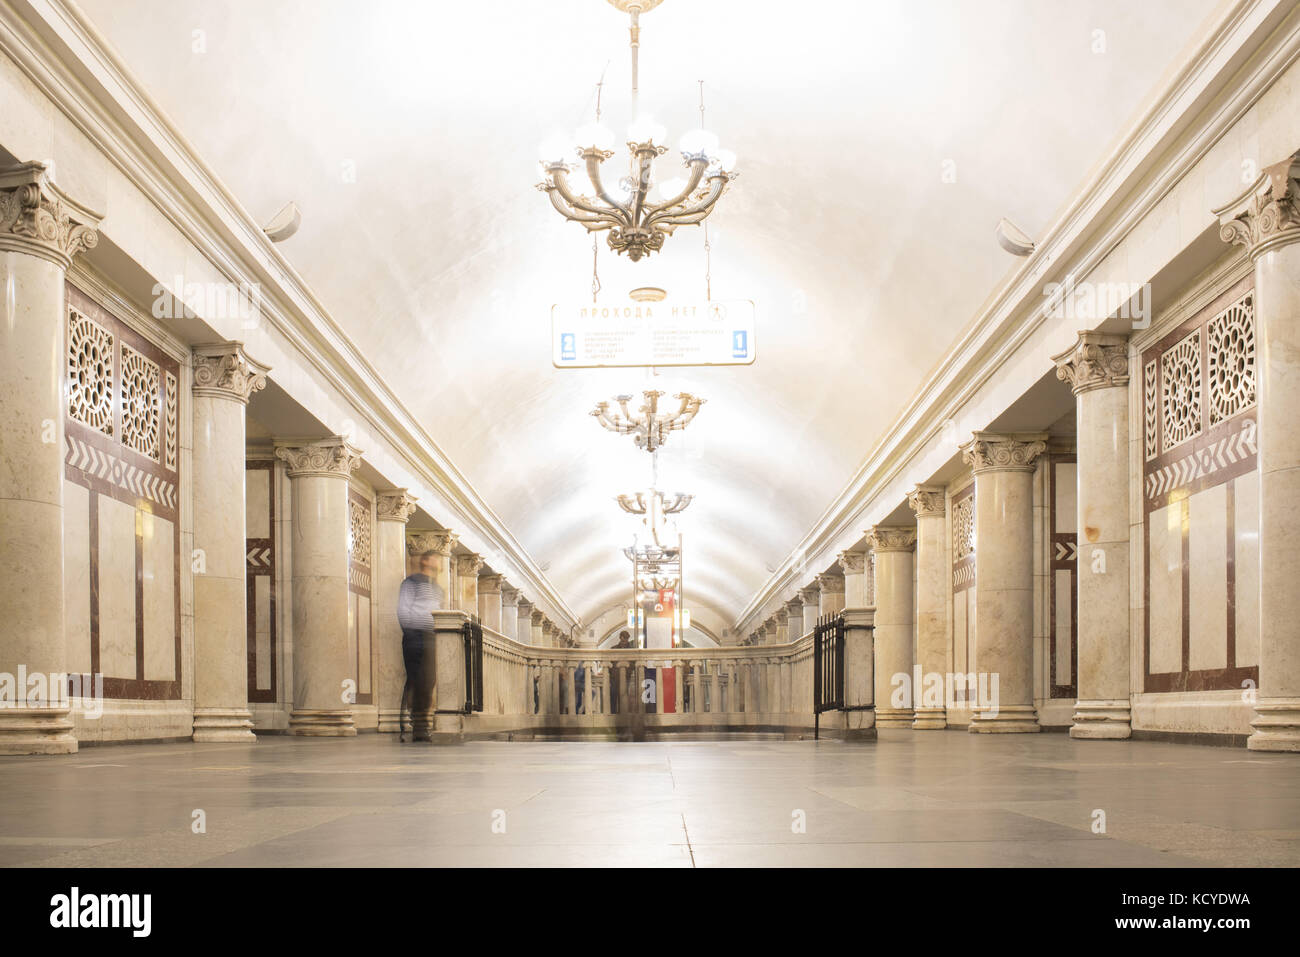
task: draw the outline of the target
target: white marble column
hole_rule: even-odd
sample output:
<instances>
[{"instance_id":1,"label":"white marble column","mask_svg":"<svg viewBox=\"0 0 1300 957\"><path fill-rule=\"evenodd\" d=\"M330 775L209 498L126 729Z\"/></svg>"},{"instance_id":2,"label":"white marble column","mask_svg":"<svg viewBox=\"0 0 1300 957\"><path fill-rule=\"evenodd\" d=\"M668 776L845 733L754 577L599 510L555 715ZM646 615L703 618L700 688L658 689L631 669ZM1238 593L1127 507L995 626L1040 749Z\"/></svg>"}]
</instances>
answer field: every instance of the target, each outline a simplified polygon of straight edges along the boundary
<instances>
[{"instance_id":1,"label":"white marble column","mask_svg":"<svg viewBox=\"0 0 1300 957\"><path fill-rule=\"evenodd\" d=\"M477 583L478 616L483 627L500 633L502 626L502 592L503 576L496 574L479 576Z\"/></svg>"},{"instance_id":2,"label":"white marble column","mask_svg":"<svg viewBox=\"0 0 1300 957\"><path fill-rule=\"evenodd\" d=\"M910 688L913 680L914 648L913 617L913 551L916 535L914 527L877 525L868 532L875 557L875 686L876 718L878 727L911 727L914 719L914 699L911 693L903 697L900 706L895 706L896 688Z\"/></svg>"},{"instance_id":3,"label":"white marble column","mask_svg":"<svg viewBox=\"0 0 1300 957\"><path fill-rule=\"evenodd\" d=\"M870 607L874 605L873 594L873 585L868 580L868 553L844 551L839 553L837 563L842 571L845 584L845 608L853 608Z\"/></svg>"},{"instance_id":4,"label":"white marble column","mask_svg":"<svg viewBox=\"0 0 1300 957\"><path fill-rule=\"evenodd\" d=\"M821 602L819 585L815 582L799 590L799 595L803 602L803 633L807 634L815 630L820 613L820 606Z\"/></svg>"},{"instance_id":5,"label":"white marble column","mask_svg":"<svg viewBox=\"0 0 1300 957\"><path fill-rule=\"evenodd\" d=\"M469 616L478 618L479 612L477 589L478 583L478 573L484 563L482 556L472 553L455 556L456 576L456 602L454 607Z\"/></svg>"},{"instance_id":6,"label":"white marble column","mask_svg":"<svg viewBox=\"0 0 1300 957\"><path fill-rule=\"evenodd\" d=\"M909 502L916 515L916 606L913 697L914 716L913 730L943 730L947 727L946 712L942 680L947 670L947 659L949 615L948 586L950 566L945 545L945 490L939 486L918 486L909 493ZM939 675L939 683L936 687L926 676Z\"/></svg>"},{"instance_id":7,"label":"white marble column","mask_svg":"<svg viewBox=\"0 0 1300 957\"><path fill-rule=\"evenodd\" d=\"M63 389L69 363L66 342L65 275L74 255L97 244L98 215L62 194L44 164L30 163L0 170L0 376L0 450L4 451L0 482L0 588L0 671L16 676L21 668L49 679L66 673L63 523L64 491L64 422L70 398ZM0 754L71 753L77 750L64 678L53 678L59 694L41 693L28 683L0 713Z\"/></svg>"},{"instance_id":8,"label":"white marble column","mask_svg":"<svg viewBox=\"0 0 1300 957\"><path fill-rule=\"evenodd\" d=\"M791 643L796 641L803 635L803 603L801 598L796 597L785 602L784 606L785 620L785 636L784 643Z\"/></svg>"},{"instance_id":9,"label":"white marble column","mask_svg":"<svg viewBox=\"0 0 1300 957\"><path fill-rule=\"evenodd\" d=\"M406 678L402 647L402 631L396 610L401 584L406 576L407 542L406 525L416 508L416 499L403 488L378 492L376 508L375 555L373 599L376 610L376 628L374 648L378 718L378 733L399 733L401 698Z\"/></svg>"},{"instance_id":10,"label":"white marble column","mask_svg":"<svg viewBox=\"0 0 1300 957\"><path fill-rule=\"evenodd\" d=\"M452 593L452 576L451 571L452 553L458 538L456 533L449 531L420 531L412 530L407 533L407 554L408 558L407 573L411 574L419 571L421 556L430 551L435 553L433 581L441 592L443 608L447 610L455 610L455 597Z\"/></svg>"},{"instance_id":11,"label":"white marble column","mask_svg":"<svg viewBox=\"0 0 1300 957\"><path fill-rule=\"evenodd\" d=\"M309 444L277 446L275 455L286 463L291 485L293 652L293 708L288 722L291 734L319 736L355 736L353 716L354 695L348 696L348 681L355 692L356 662L351 659L349 636L348 542L349 538L348 477L361 462L361 452L338 436Z\"/></svg>"},{"instance_id":12,"label":"white marble column","mask_svg":"<svg viewBox=\"0 0 1300 957\"><path fill-rule=\"evenodd\" d=\"M974 668L978 683L969 731L973 733L996 732L1038 732L1040 728L1033 700L1033 475L1037 458L1046 450L1046 433L1002 434L976 431L972 440L961 447L964 461L972 467L975 477L976 580Z\"/></svg>"},{"instance_id":13,"label":"white marble column","mask_svg":"<svg viewBox=\"0 0 1300 957\"><path fill-rule=\"evenodd\" d=\"M501 589L501 608L500 612L501 622L501 632L506 638L516 639L518 623L518 603L520 596L519 590L503 582Z\"/></svg>"},{"instance_id":14,"label":"white marble column","mask_svg":"<svg viewBox=\"0 0 1300 957\"><path fill-rule=\"evenodd\" d=\"M825 573L817 575L817 581L820 591L820 603L819 614L823 616L840 612L845 606L845 581L841 575Z\"/></svg>"},{"instance_id":15,"label":"white marble column","mask_svg":"<svg viewBox=\"0 0 1300 957\"><path fill-rule=\"evenodd\" d=\"M535 607L521 592L517 597L516 629L515 640L524 645L530 645L535 644L532 634L532 617Z\"/></svg>"},{"instance_id":16,"label":"white marble column","mask_svg":"<svg viewBox=\"0 0 1300 957\"><path fill-rule=\"evenodd\" d=\"M268 369L246 356L240 342L196 346L193 351L193 513L194 547L204 552L204 572L193 576L194 624L194 712L192 737L195 742L254 741L252 717L248 707L248 656L245 439L245 409L251 393L265 387Z\"/></svg>"},{"instance_id":17,"label":"white marble column","mask_svg":"<svg viewBox=\"0 0 1300 957\"><path fill-rule=\"evenodd\" d=\"M545 614L534 606L531 606L530 619L530 636L529 643L538 647L545 647L546 643L543 625L545 618ZM521 600L521 615L524 603Z\"/></svg>"},{"instance_id":18,"label":"white marble column","mask_svg":"<svg viewBox=\"0 0 1300 957\"><path fill-rule=\"evenodd\" d=\"M1129 434L1128 337L1083 331L1074 347L1055 357L1058 379L1069 382L1076 398L1077 440L1077 596L1078 664L1076 708L1069 734L1074 738L1123 739L1131 736L1130 712Z\"/></svg>"},{"instance_id":19,"label":"white marble column","mask_svg":"<svg viewBox=\"0 0 1300 957\"><path fill-rule=\"evenodd\" d=\"M1258 181L1238 199L1214 212L1220 219L1222 240L1246 246L1254 264L1256 333L1259 496L1260 651L1259 686L1248 747L1253 750L1300 752L1300 585L1300 454L1300 261L1300 156L1298 152L1265 170Z\"/></svg>"}]
</instances>

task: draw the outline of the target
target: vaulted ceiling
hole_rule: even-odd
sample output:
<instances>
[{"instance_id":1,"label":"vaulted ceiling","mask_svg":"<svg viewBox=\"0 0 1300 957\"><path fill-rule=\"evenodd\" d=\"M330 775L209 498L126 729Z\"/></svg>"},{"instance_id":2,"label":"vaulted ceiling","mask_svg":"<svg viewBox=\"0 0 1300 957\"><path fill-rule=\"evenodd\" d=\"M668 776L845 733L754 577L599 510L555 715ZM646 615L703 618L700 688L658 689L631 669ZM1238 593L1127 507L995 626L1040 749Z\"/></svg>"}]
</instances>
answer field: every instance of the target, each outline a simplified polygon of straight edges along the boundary
<instances>
[{"instance_id":1,"label":"vaulted ceiling","mask_svg":"<svg viewBox=\"0 0 1300 957\"><path fill-rule=\"evenodd\" d=\"M604 0L415 3L391 0L80 0L83 8L153 97L251 213L263 223L291 199L303 210L302 230L280 247L328 309L516 535L576 612L588 619L626 594L629 523L612 498L649 484L649 458L587 416L597 399L648 388L699 393L709 401L686 433L675 433L660 456L661 487L697 495L681 522L687 545L689 602L731 620L815 521L979 305L1018 262L995 245L992 228L1002 216L1039 235L1214 9L1214 0L781 2L669 0L642 18L641 103L676 135L699 123L697 80L704 79L708 126L739 154L741 175L710 221L714 297L754 299L759 313L754 366L668 370L556 370L551 366L549 305L591 295L591 238L535 192L537 143L591 120L596 82L604 74L603 121L619 131L630 121L627 20ZM660 253L633 265L600 247L602 295L619 298L634 286L661 285L676 297L704 297L702 231L682 227Z\"/></svg>"}]
</instances>

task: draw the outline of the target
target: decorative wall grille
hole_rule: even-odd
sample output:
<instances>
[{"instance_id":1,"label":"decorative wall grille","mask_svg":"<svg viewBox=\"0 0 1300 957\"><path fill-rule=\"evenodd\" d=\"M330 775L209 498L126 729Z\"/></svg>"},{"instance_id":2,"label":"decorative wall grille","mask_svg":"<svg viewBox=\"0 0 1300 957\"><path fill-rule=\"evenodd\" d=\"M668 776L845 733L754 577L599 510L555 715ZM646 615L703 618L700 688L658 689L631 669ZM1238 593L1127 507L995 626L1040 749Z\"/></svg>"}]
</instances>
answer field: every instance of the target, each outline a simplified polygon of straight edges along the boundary
<instances>
[{"instance_id":1,"label":"decorative wall grille","mask_svg":"<svg viewBox=\"0 0 1300 957\"><path fill-rule=\"evenodd\" d=\"M114 339L110 332L77 310L69 308L68 319L68 374L69 416L107 435L113 435L113 367Z\"/></svg>"}]
</instances>

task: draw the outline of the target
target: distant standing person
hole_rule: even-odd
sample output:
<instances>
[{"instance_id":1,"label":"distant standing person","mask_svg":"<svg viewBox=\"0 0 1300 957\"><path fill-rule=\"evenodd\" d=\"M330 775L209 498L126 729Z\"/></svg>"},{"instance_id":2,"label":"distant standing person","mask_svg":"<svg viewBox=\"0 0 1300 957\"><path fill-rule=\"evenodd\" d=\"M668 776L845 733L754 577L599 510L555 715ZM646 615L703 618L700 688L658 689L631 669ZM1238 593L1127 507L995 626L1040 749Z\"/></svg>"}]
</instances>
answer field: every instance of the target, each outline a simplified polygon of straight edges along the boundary
<instances>
[{"instance_id":1,"label":"distant standing person","mask_svg":"<svg viewBox=\"0 0 1300 957\"><path fill-rule=\"evenodd\" d=\"M413 741L430 741L429 712L432 704L433 672L431 638L433 626L432 611L443 607L445 595L434 579L437 551L429 550L420 555L418 572L407 577L400 586L397 611L402 633L402 648L406 677L399 709L399 741L404 741L404 715L410 712ZM429 657L426 669L426 653Z\"/></svg>"}]
</instances>

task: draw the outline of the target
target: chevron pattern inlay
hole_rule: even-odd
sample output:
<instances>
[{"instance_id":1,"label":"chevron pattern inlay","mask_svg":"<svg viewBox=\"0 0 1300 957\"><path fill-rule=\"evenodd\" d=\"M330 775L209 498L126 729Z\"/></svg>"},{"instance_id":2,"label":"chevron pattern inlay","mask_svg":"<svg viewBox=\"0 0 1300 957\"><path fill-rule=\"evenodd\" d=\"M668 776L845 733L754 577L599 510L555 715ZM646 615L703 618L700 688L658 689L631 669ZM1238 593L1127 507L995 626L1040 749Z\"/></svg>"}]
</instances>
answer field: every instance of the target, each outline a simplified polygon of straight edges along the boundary
<instances>
[{"instance_id":1,"label":"chevron pattern inlay","mask_svg":"<svg viewBox=\"0 0 1300 957\"><path fill-rule=\"evenodd\" d=\"M173 510L177 507L176 485L122 461L114 456L65 433L65 440L67 448L66 462L74 468L88 475L114 484L142 498L148 499Z\"/></svg>"}]
</instances>

